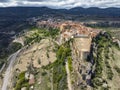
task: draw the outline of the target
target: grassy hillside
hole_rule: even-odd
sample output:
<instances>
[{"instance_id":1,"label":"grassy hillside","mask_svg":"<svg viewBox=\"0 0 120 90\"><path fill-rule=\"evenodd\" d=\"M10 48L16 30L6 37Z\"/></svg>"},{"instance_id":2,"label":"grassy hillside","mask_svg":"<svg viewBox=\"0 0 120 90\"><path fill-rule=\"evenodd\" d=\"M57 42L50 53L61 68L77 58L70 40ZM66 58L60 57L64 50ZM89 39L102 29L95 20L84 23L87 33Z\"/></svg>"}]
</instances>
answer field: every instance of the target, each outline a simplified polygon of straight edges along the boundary
<instances>
[{"instance_id":1,"label":"grassy hillside","mask_svg":"<svg viewBox=\"0 0 120 90\"><path fill-rule=\"evenodd\" d=\"M105 34L100 34L95 38L93 42L95 42L96 45L95 45L97 49L94 48L93 53L94 51L93 56L95 63L95 71L93 75L92 84L93 82L93 87L98 90L112 90L119 89L119 84L116 83L116 80L120 77L119 75L119 71L120 67L118 64L117 66L118 56L119 56L118 54L120 54L120 50L118 48L120 47L116 47L116 46L112 41L111 35L108 33L103 33ZM118 83L119 81L119 80L117 81ZM119 53L117 54L115 53ZM116 72L117 70L117 74Z\"/></svg>"}]
</instances>

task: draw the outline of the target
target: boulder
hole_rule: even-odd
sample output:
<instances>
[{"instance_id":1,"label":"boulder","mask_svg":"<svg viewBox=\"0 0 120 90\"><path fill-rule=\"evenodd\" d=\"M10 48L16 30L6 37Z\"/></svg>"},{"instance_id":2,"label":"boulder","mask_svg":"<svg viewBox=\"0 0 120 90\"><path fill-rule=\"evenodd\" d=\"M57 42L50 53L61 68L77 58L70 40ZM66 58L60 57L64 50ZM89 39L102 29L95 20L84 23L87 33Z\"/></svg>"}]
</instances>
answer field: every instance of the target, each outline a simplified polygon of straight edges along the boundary
<instances>
[{"instance_id":1,"label":"boulder","mask_svg":"<svg viewBox=\"0 0 120 90\"><path fill-rule=\"evenodd\" d=\"M26 72L25 75L25 79L29 79L29 72Z\"/></svg>"},{"instance_id":2,"label":"boulder","mask_svg":"<svg viewBox=\"0 0 120 90\"><path fill-rule=\"evenodd\" d=\"M35 79L33 74L30 74L29 80L29 84L32 85L35 83Z\"/></svg>"},{"instance_id":3,"label":"boulder","mask_svg":"<svg viewBox=\"0 0 120 90\"><path fill-rule=\"evenodd\" d=\"M103 83L102 87L107 88L109 86L105 83Z\"/></svg>"},{"instance_id":4,"label":"boulder","mask_svg":"<svg viewBox=\"0 0 120 90\"><path fill-rule=\"evenodd\" d=\"M27 90L27 88L26 87L22 87L21 90Z\"/></svg>"}]
</instances>

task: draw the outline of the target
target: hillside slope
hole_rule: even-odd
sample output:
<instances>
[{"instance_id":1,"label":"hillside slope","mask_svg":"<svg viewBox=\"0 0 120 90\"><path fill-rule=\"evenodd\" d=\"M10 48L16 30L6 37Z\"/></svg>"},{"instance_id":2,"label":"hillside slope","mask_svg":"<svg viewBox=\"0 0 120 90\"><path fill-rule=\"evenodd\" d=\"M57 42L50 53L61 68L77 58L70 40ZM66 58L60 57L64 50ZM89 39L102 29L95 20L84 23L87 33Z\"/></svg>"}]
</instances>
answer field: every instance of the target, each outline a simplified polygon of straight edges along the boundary
<instances>
[{"instance_id":1,"label":"hillside slope","mask_svg":"<svg viewBox=\"0 0 120 90\"><path fill-rule=\"evenodd\" d=\"M114 42L114 40L109 32L103 31L97 29L89 28L84 26L80 23L76 22L64 21L66 22L61 22L59 23L57 28L54 28L54 24L50 27L49 28L47 24L46 26L48 27L41 28L35 27L29 30L18 37L15 39L20 38L23 40L24 45L14 61L13 60L14 64L10 67L10 73L12 73L12 75L8 76L10 78L9 83L5 85L7 89L8 90L119 90L120 88L119 84L120 82L119 77L120 79L120 63L119 58L120 54L120 50L119 46L117 42ZM2 88L2 86L5 77L4 75L4 71L0 79L0 84ZM47 23L50 25L52 24Z\"/></svg>"}]
</instances>

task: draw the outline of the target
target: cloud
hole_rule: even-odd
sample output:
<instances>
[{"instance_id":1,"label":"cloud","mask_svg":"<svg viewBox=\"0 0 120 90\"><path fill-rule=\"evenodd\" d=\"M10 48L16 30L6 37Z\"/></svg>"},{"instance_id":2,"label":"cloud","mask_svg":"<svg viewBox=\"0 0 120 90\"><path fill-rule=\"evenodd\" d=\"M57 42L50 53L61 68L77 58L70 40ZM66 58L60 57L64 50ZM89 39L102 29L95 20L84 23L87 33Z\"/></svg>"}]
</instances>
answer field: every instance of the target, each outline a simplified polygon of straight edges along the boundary
<instances>
[{"instance_id":1,"label":"cloud","mask_svg":"<svg viewBox=\"0 0 120 90\"><path fill-rule=\"evenodd\" d=\"M8 2L10 0L0 0L0 2Z\"/></svg>"},{"instance_id":2,"label":"cloud","mask_svg":"<svg viewBox=\"0 0 120 90\"><path fill-rule=\"evenodd\" d=\"M45 6L53 8L66 8L79 7L77 6L82 7L99 7L103 8L110 7L120 7L120 0L0 0L0 7L4 7L17 6L37 6L37 7L41 6Z\"/></svg>"}]
</instances>

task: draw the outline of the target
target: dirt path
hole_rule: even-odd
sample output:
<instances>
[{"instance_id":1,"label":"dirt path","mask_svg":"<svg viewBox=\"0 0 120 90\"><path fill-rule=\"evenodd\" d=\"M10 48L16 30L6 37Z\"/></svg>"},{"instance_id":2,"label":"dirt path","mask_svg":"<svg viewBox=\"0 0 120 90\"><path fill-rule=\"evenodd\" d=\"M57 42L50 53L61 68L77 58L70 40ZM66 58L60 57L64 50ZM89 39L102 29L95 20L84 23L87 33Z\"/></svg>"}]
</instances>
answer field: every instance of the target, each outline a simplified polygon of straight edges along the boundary
<instances>
[{"instance_id":1,"label":"dirt path","mask_svg":"<svg viewBox=\"0 0 120 90\"><path fill-rule=\"evenodd\" d=\"M68 66L68 61L66 61L66 67L67 77L68 89L68 90L72 90L72 88L70 76L70 72Z\"/></svg>"}]
</instances>

